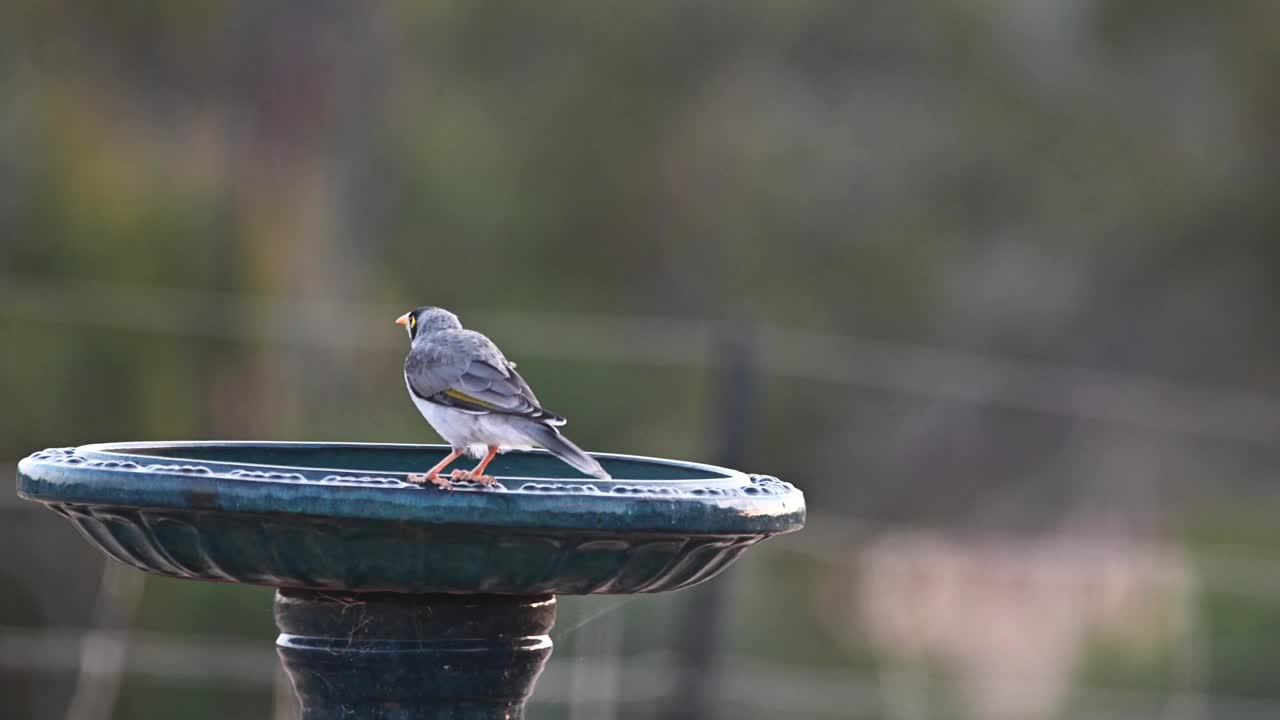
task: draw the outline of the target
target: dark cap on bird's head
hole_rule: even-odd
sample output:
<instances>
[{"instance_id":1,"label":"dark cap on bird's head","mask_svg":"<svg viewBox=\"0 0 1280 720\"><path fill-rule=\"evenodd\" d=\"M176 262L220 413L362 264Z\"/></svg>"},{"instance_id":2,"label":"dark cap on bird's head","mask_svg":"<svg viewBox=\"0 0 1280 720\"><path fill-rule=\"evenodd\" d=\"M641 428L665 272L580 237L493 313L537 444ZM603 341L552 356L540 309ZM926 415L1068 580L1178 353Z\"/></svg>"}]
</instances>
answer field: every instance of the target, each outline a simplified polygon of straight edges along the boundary
<instances>
[{"instance_id":1,"label":"dark cap on bird's head","mask_svg":"<svg viewBox=\"0 0 1280 720\"><path fill-rule=\"evenodd\" d=\"M424 332L428 333L452 329L460 329L462 326L456 315L442 308L430 306L422 306L412 310L396 319L397 324L405 327L411 339Z\"/></svg>"}]
</instances>

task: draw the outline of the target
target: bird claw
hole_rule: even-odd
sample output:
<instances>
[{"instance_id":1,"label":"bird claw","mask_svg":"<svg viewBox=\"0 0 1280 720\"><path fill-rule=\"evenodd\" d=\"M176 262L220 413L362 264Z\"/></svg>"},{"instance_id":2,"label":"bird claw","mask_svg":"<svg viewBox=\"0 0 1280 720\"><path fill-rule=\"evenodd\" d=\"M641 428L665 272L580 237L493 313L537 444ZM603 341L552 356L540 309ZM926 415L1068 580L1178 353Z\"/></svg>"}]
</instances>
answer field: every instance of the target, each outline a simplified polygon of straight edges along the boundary
<instances>
[{"instance_id":1,"label":"bird claw","mask_svg":"<svg viewBox=\"0 0 1280 720\"><path fill-rule=\"evenodd\" d=\"M464 481L474 482L484 486L491 486L497 481L494 476L476 473L474 470L468 470L456 469L449 474L453 482Z\"/></svg>"},{"instance_id":2,"label":"bird claw","mask_svg":"<svg viewBox=\"0 0 1280 720\"><path fill-rule=\"evenodd\" d=\"M413 484L422 485L431 484L446 490L453 490L450 479L442 477L437 473L429 474L409 474L406 481Z\"/></svg>"}]
</instances>

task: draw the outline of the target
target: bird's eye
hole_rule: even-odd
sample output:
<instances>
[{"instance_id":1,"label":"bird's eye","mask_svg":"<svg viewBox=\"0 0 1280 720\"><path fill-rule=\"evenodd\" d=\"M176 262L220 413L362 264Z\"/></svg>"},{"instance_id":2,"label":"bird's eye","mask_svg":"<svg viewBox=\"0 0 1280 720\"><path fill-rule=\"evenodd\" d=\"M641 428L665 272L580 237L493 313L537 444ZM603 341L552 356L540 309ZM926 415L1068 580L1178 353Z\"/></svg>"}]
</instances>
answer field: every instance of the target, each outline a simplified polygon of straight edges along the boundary
<instances>
[{"instance_id":1,"label":"bird's eye","mask_svg":"<svg viewBox=\"0 0 1280 720\"><path fill-rule=\"evenodd\" d=\"M416 316L411 315L408 320L408 324L411 329L416 327Z\"/></svg>"}]
</instances>

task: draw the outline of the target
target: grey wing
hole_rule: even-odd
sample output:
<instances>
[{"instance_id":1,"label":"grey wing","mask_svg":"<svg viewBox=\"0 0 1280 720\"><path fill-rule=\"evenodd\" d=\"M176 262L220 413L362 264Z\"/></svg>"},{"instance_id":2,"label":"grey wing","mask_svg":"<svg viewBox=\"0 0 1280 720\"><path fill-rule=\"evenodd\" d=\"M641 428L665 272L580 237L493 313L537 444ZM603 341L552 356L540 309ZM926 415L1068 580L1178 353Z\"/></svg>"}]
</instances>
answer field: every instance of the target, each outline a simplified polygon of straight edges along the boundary
<instances>
[{"instance_id":1,"label":"grey wing","mask_svg":"<svg viewBox=\"0 0 1280 720\"><path fill-rule=\"evenodd\" d=\"M503 359L499 365L494 364L491 359L472 359L452 390L445 393L450 397L468 402L476 402L497 412L522 416L556 425L564 424L564 419L542 408L526 381Z\"/></svg>"},{"instance_id":2,"label":"grey wing","mask_svg":"<svg viewBox=\"0 0 1280 720\"><path fill-rule=\"evenodd\" d=\"M543 409L527 383L487 338L461 336L452 351L430 348L415 350L406 361L405 374L410 390L422 399L468 412L481 414L496 413L521 416L555 425L564 424L564 419Z\"/></svg>"},{"instance_id":3,"label":"grey wing","mask_svg":"<svg viewBox=\"0 0 1280 720\"><path fill-rule=\"evenodd\" d=\"M422 399L429 399L450 389L457 383L466 368L467 361L464 357L442 352L435 348L414 347L405 360L404 369L405 379L409 389L414 395Z\"/></svg>"}]
</instances>

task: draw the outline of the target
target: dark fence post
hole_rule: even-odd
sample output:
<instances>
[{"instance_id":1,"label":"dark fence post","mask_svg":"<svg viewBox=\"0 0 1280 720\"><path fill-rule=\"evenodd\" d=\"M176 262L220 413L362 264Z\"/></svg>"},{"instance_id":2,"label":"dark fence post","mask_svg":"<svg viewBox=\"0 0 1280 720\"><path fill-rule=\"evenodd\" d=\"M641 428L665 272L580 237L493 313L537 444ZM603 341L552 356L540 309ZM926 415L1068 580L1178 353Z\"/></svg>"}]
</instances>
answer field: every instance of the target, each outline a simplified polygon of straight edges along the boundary
<instances>
[{"instance_id":1,"label":"dark fence post","mask_svg":"<svg viewBox=\"0 0 1280 720\"><path fill-rule=\"evenodd\" d=\"M702 720L714 714L713 701L718 696L720 651L724 617L730 595L732 573L725 574L691 591L676 624L676 635L673 639L677 661L672 695L666 713L667 720ZM716 357L711 370L717 377L711 385L713 406L712 425L706 434L717 446L717 463L727 467L740 467L746 454L756 386L756 370L753 335L747 325L721 326L716 346Z\"/></svg>"}]
</instances>

